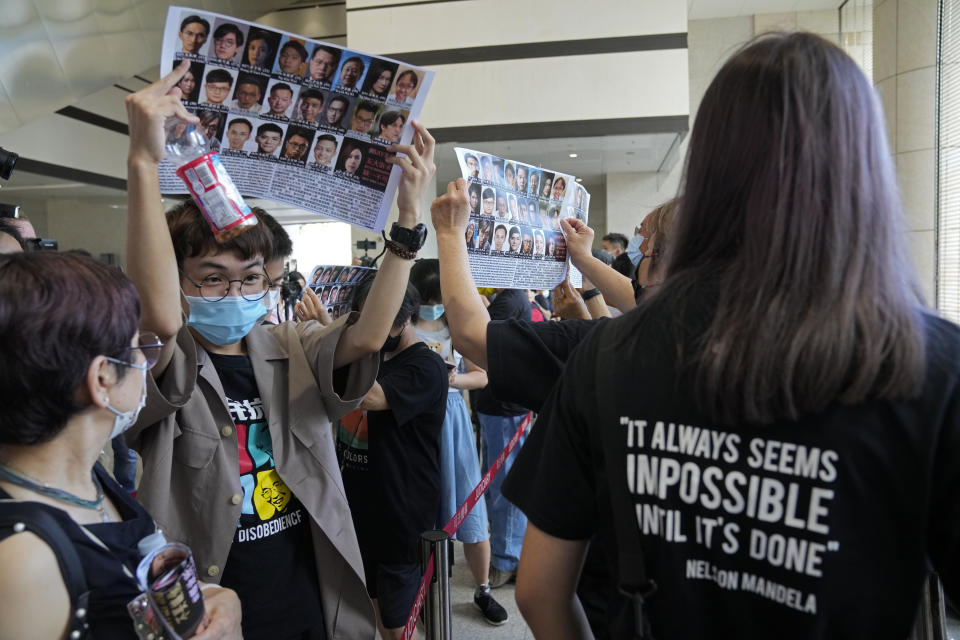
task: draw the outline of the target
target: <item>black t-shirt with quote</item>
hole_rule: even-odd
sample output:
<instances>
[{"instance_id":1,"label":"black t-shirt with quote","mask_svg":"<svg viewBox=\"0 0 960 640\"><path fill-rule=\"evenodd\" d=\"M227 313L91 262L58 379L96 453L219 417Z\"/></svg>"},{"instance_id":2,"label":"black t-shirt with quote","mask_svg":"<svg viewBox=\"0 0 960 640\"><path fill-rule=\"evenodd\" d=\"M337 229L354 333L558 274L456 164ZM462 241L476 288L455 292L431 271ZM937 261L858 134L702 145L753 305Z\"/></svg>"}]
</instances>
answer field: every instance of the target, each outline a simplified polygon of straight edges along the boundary
<instances>
[{"instance_id":1,"label":"black t-shirt with quote","mask_svg":"<svg viewBox=\"0 0 960 640\"><path fill-rule=\"evenodd\" d=\"M235 590L241 599L243 636L249 639L308 638L312 640L325 638L316 566L307 511L279 476L275 467L271 435L249 357L209 354L223 386L229 411L234 421L239 451L239 469L242 492L241 515L220 584Z\"/></svg>"},{"instance_id":2,"label":"black t-shirt with quote","mask_svg":"<svg viewBox=\"0 0 960 640\"><path fill-rule=\"evenodd\" d=\"M920 397L903 401L873 401L854 406L833 406L819 415L763 426L717 426L696 410L687 375L677 371L677 330L696 337L711 317L711 309L692 309L688 318L665 317L654 308L636 310L595 329L573 354L505 482L503 492L541 530L560 539L593 540L610 550L610 572L619 577L620 552L642 551L647 575L659 586L645 606L655 638L905 638L915 614L927 557L942 577L948 594L957 599L960 543L960 328L930 315L923 318L928 344L925 382ZM623 598L609 607L611 638L631 638L632 611ZM628 545L618 546L614 518L619 524Z\"/></svg>"}]
</instances>

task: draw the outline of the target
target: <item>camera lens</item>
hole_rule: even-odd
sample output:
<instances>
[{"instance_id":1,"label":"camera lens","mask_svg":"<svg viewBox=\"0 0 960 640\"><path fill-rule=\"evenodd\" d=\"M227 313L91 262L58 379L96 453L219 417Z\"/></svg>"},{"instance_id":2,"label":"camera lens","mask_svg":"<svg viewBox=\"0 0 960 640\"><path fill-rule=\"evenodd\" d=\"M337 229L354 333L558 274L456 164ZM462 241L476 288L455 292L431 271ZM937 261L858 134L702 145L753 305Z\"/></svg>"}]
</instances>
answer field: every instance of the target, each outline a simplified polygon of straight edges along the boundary
<instances>
[{"instance_id":1,"label":"camera lens","mask_svg":"<svg viewBox=\"0 0 960 640\"><path fill-rule=\"evenodd\" d=\"M12 174L15 165L19 157L17 153L5 150L0 146L0 179L8 180Z\"/></svg>"}]
</instances>

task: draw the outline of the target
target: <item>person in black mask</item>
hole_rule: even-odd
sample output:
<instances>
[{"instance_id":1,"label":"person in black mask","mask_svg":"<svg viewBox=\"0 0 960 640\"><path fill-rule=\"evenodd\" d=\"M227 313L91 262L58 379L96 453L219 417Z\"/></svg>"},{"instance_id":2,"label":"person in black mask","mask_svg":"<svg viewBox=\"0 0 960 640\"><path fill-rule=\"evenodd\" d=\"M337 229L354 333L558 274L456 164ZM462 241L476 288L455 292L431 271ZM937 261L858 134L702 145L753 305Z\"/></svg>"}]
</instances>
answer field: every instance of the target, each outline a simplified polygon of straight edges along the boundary
<instances>
[{"instance_id":1,"label":"person in black mask","mask_svg":"<svg viewBox=\"0 0 960 640\"><path fill-rule=\"evenodd\" d=\"M398 640L417 593L421 578L418 541L421 533L435 528L440 501L440 437L445 416L448 387L448 371L443 359L424 344L416 334L412 321L419 311L420 297L415 287L408 283L402 303L381 352L381 361L377 378L358 410L344 417L338 431L338 447L341 457L343 481L358 537L368 593L377 607L381 638ZM361 312L371 291L368 283L360 287L353 302L354 309Z\"/></svg>"}]
</instances>

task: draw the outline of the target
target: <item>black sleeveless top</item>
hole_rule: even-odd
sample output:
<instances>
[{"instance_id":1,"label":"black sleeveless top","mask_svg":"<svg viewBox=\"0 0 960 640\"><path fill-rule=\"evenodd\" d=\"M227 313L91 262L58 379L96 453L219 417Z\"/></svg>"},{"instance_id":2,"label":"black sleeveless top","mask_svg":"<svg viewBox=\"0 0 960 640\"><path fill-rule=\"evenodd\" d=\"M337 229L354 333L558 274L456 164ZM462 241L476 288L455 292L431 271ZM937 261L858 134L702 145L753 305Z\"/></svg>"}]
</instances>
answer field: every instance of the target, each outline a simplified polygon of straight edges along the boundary
<instances>
[{"instance_id":1,"label":"black sleeveless top","mask_svg":"<svg viewBox=\"0 0 960 640\"><path fill-rule=\"evenodd\" d=\"M82 564L90 594L88 619L92 638L136 639L132 621L125 606L140 593L134 574L141 557L137 547L138 541L157 530L151 516L122 488L98 462L94 470L103 487L104 494L109 497L121 515L122 521L79 526L65 511L45 504L39 505L55 519L75 546ZM0 528L0 542L14 533L11 527ZM9 495L0 487L0 499L10 499ZM106 548L97 543L88 533L104 544Z\"/></svg>"}]
</instances>

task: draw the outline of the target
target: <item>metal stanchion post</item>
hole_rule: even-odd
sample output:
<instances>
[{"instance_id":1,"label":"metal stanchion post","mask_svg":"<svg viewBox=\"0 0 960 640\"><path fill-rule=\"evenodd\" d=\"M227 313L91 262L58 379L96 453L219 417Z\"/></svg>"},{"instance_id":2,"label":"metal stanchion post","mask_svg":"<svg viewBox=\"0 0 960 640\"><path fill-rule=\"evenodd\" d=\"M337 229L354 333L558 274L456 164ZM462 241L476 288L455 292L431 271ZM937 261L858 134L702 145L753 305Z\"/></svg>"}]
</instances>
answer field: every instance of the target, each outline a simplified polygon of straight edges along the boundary
<instances>
[{"instance_id":1,"label":"metal stanchion post","mask_svg":"<svg viewBox=\"0 0 960 640\"><path fill-rule=\"evenodd\" d=\"M435 558L435 571L424 604L424 618L427 640L452 640L450 586L450 536L445 531L436 530L422 533L420 541L421 561L422 571L426 571L431 555Z\"/></svg>"},{"instance_id":2,"label":"metal stanchion post","mask_svg":"<svg viewBox=\"0 0 960 640\"><path fill-rule=\"evenodd\" d=\"M919 608L909 640L948 640L946 625L945 606L943 589L938 577L935 573L930 573L925 580Z\"/></svg>"}]
</instances>

